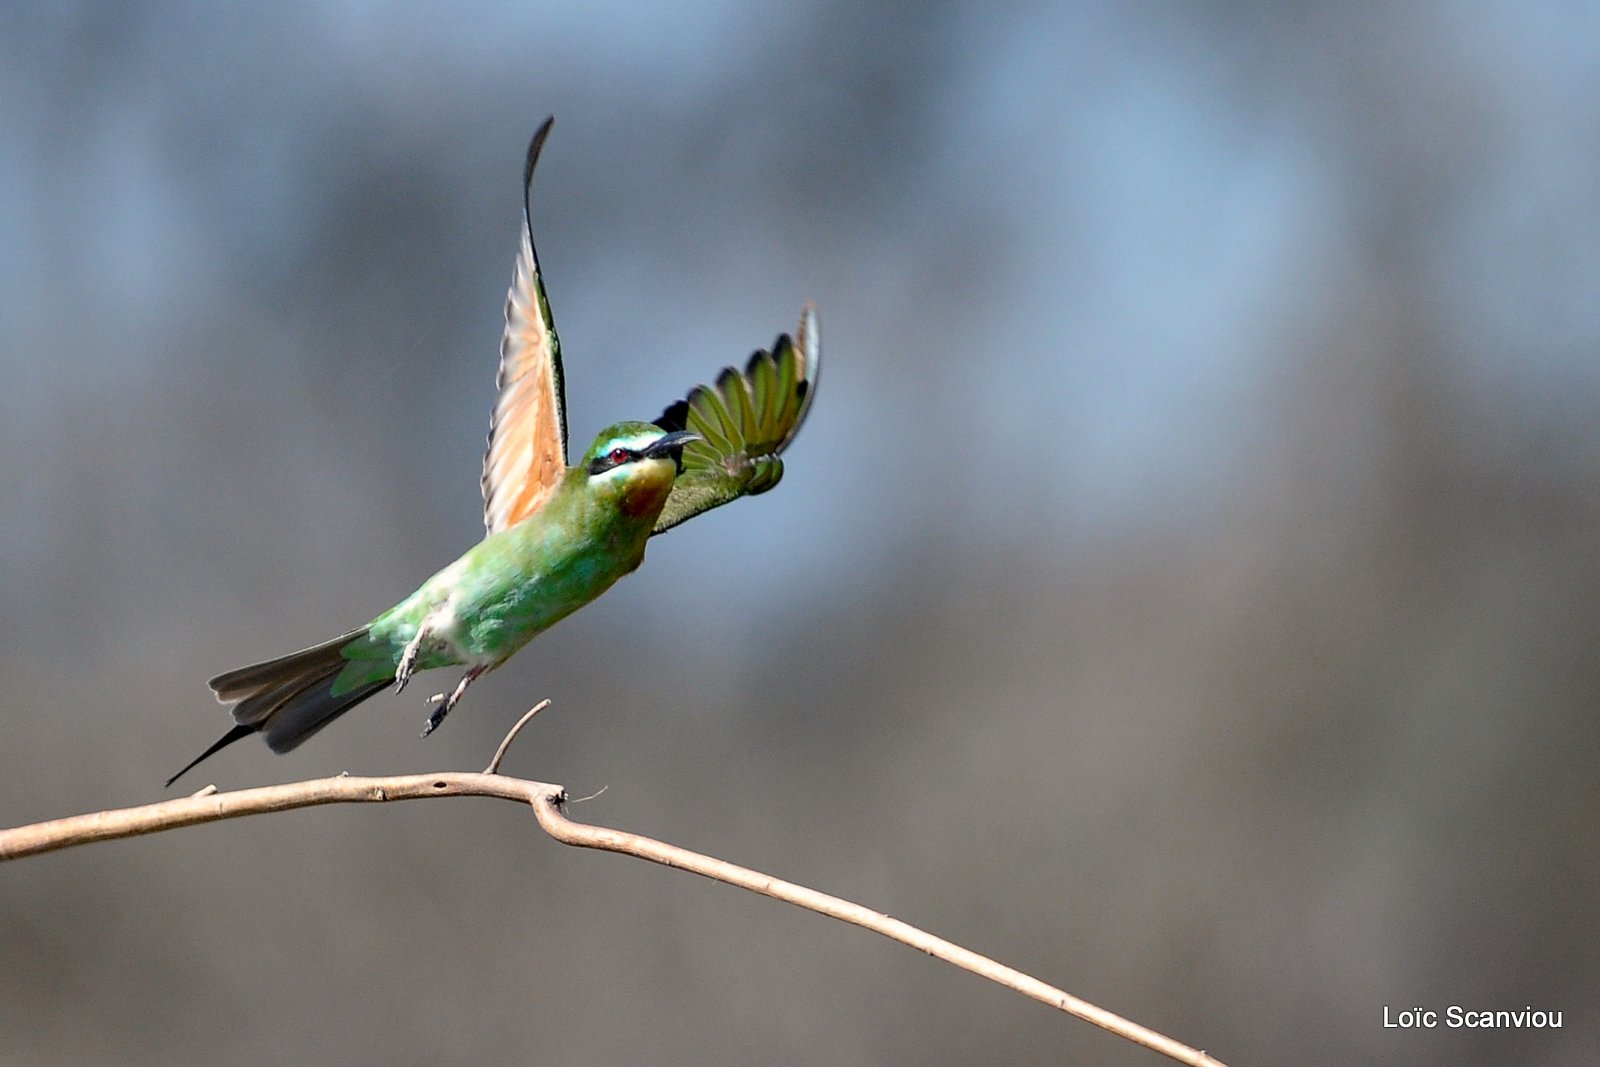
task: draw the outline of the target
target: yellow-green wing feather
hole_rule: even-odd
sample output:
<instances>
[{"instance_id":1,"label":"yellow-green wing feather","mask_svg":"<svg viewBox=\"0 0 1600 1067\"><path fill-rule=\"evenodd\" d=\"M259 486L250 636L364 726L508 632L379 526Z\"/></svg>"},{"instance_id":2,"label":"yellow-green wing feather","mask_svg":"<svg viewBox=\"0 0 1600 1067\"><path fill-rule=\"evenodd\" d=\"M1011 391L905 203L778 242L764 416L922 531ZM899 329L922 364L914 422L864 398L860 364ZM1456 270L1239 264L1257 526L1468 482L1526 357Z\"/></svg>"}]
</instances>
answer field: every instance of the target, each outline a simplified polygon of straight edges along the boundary
<instances>
[{"instance_id":1,"label":"yellow-green wing feather","mask_svg":"<svg viewBox=\"0 0 1600 1067\"><path fill-rule=\"evenodd\" d=\"M700 513L743 496L760 494L776 486L784 473L780 456L797 434L813 400L820 367L820 338L814 304L806 303L794 338L780 334L771 351L757 350L742 371L727 366L710 386L696 386L685 399L670 406L655 423L666 430L694 430L703 438L684 447L683 464L654 532L658 534Z\"/></svg>"},{"instance_id":2,"label":"yellow-green wing feather","mask_svg":"<svg viewBox=\"0 0 1600 1067\"><path fill-rule=\"evenodd\" d=\"M537 510L555 489L566 470L567 431L560 345L543 285L531 232L531 181L539 154L554 118L545 120L530 142L524 173L524 212L522 240L505 311L506 322L497 377L498 396L492 417L481 482L485 504L485 525L491 534L517 524Z\"/></svg>"}]
</instances>

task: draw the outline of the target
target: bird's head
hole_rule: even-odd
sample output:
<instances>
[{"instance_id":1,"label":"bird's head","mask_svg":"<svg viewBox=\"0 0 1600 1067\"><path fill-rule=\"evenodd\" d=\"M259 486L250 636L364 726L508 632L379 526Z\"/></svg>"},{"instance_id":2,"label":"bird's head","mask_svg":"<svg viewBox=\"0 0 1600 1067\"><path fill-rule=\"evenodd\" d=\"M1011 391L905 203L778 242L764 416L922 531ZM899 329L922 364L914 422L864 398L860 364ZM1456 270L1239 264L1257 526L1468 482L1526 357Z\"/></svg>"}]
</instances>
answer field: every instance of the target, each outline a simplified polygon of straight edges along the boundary
<instances>
[{"instance_id":1,"label":"bird's head","mask_svg":"<svg viewBox=\"0 0 1600 1067\"><path fill-rule=\"evenodd\" d=\"M701 438L692 431L667 431L653 424L641 422L622 422L609 427L599 434L579 464L590 490L605 499L612 499L629 515L658 514L682 465L682 450L686 444Z\"/></svg>"}]
</instances>

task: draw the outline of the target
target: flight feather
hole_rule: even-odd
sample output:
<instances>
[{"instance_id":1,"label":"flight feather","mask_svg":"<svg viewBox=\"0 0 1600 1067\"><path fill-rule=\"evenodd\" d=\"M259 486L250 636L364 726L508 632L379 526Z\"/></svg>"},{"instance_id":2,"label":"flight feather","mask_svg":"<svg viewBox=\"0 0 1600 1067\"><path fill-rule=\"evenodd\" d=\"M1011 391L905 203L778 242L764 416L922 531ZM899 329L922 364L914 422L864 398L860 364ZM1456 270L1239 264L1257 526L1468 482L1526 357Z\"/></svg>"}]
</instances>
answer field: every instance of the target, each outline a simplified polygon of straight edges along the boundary
<instances>
[{"instance_id":1,"label":"flight feather","mask_svg":"<svg viewBox=\"0 0 1600 1067\"><path fill-rule=\"evenodd\" d=\"M812 404L820 368L820 338L814 304L806 303L795 336L779 335L771 350L756 350L742 371L727 366L710 386L700 385L664 411L655 423L667 430L693 430L702 436L684 448L682 466L654 532L658 534L700 513L743 496L761 494L777 485L784 471L780 456L798 432Z\"/></svg>"},{"instance_id":2,"label":"flight feather","mask_svg":"<svg viewBox=\"0 0 1600 1067\"><path fill-rule=\"evenodd\" d=\"M485 526L490 534L513 526L535 513L554 490L566 470L567 436L560 344L542 281L531 231L531 186L535 164L554 119L547 119L532 138L525 165L523 226L521 244L505 310L506 322L497 377L498 394L492 417L482 476Z\"/></svg>"}]
</instances>

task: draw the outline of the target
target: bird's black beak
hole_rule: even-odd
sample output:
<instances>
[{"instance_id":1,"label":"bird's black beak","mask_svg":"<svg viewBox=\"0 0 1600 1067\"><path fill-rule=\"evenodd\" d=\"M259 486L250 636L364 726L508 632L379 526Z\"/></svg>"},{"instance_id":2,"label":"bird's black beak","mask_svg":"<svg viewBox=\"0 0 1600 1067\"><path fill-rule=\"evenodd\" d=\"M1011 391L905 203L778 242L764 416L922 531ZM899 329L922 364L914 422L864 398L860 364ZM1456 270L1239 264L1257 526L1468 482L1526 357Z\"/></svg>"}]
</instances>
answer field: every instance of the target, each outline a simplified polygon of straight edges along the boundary
<instances>
[{"instance_id":1,"label":"bird's black beak","mask_svg":"<svg viewBox=\"0 0 1600 1067\"><path fill-rule=\"evenodd\" d=\"M687 444L702 439L701 435L692 431L682 430L668 433L644 449L640 455L650 458L671 457L676 463L676 473L681 474L683 470L682 449Z\"/></svg>"}]
</instances>

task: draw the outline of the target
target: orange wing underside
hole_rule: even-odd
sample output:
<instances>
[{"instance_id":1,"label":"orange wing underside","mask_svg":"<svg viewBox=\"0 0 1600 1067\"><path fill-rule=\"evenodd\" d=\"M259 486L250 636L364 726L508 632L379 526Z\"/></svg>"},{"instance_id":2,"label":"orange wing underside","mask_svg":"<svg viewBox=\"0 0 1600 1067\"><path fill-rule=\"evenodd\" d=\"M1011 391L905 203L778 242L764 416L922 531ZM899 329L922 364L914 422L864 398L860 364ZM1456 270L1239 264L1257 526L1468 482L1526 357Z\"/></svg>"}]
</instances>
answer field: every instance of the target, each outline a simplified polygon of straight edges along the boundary
<instances>
[{"instance_id":1,"label":"orange wing underside","mask_svg":"<svg viewBox=\"0 0 1600 1067\"><path fill-rule=\"evenodd\" d=\"M525 176L525 208L523 234L513 280L508 294L497 384L499 391L492 419L482 478L486 528L491 534L518 524L538 510L558 486L566 470L566 435L560 345L543 288L532 238L528 199L534 165L550 124L548 119L530 145Z\"/></svg>"}]
</instances>

